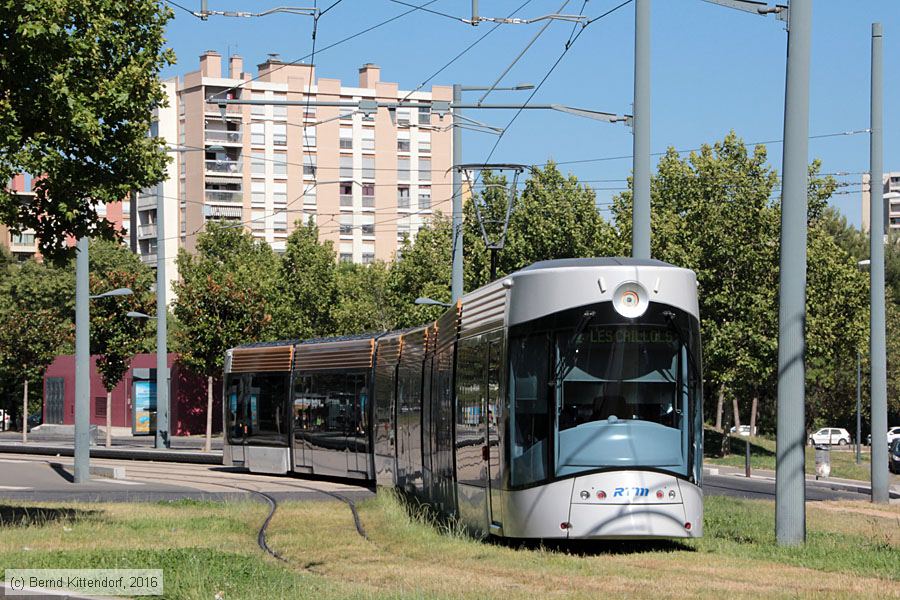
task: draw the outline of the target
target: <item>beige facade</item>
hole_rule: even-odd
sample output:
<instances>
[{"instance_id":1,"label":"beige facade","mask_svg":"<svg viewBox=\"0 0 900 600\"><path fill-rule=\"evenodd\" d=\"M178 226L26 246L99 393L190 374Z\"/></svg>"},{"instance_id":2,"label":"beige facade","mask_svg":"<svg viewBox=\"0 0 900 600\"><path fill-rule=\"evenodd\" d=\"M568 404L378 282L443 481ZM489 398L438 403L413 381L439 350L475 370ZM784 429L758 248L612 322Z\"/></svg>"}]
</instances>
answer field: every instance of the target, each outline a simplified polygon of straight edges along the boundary
<instances>
[{"instance_id":1,"label":"beige facade","mask_svg":"<svg viewBox=\"0 0 900 600\"><path fill-rule=\"evenodd\" d=\"M900 172L891 172L883 175L884 208L884 220L886 232L900 231ZM868 233L870 226L870 209L871 197L870 174L863 174L862 209L862 230Z\"/></svg>"},{"instance_id":2,"label":"beige facade","mask_svg":"<svg viewBox=\"0 0 900 600\"><path fill-rule=\"evenodd\" d=\"M174 150L173 170L168 181L138 198L138 213L146 212L143 222L152 225L155 212L148 199L166 201L167 216L175 215L178 221L166 227L166 238L173 238L179 246L193 251L198 234L210 220L224 219L244 228L280 252L296 223L313 219L319 226L320 238L332 240L340 260L367 263L376 259L391 260L405 234L413 237L436 211L450 214L452 147L451 117L431 114L431 100L451 101L451 87L433 86L429 91L411 92L399 90L397 84L380 81L380 68L369 63L360 68L358 86L347 86L337 79L318 78L312 65L283 63L275 57L258 66L257 76L245 72L241 57L233 56L224 65L221 55L210 50L200 57L200 69L166 83L174 93L169 108L158 111L154 128ZM214 105L205 100L212 96L231 99L285 101L407 101L421 103L422 108L379 109L371 116L351 108L297 105ZM149 227L147 241L138 247L143 257L155 260ZM174 263L166 263L175 279ZM142 209L139 198L148 197Z\"/></svg>"}]
</instances>

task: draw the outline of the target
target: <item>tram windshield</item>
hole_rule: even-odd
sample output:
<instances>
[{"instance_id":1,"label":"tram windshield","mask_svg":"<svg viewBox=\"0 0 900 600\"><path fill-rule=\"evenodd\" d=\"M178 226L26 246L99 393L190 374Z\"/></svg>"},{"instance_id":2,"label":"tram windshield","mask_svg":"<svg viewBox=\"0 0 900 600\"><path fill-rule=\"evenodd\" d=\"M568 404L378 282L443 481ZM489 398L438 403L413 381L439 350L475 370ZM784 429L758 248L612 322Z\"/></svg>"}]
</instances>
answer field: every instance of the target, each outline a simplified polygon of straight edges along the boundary
<instances>
[{"instance_id":1,"label":"tram windshield","mask_svg":"<svg viewBox=\"0 0 900 600\"><path fill-rule=\"evenodd\" d=\"M548 329L530 328L526 335L512 340L510 351L511 372L510 393L514 404L511 438L512 485L522 485L547 479L548 473L560 477L603 468L653 468L687 476L694 470L693 454L699 446L699 379L692 352L697 327L684 327L693 319L682 313L679 324L658 313L635 322L582 311L555 318Z\"/></svg>"}]
</instances>

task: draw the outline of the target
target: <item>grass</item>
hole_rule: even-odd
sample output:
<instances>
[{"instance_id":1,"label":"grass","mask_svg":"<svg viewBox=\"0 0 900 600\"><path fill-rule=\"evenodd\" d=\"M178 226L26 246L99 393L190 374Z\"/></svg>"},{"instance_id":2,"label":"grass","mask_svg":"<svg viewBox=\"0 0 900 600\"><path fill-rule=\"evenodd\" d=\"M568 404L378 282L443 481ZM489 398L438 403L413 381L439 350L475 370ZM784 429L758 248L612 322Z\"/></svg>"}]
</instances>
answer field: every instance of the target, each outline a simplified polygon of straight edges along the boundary
<instances>
[{"instance_id":1,"label":"grass","mask_svg":"<svg viewBox=\"0 0 900 600\"><path fill-rule=\"evenodd\" d=\"M757 436L752 437L730 436L725 442L725 456L716 456L722 446L722 434L711 429L705 429L705 464L730 466L743 468L745 464L745 444L750 443L751 469L775 470L776 454L776 443L773 439ZM849 446L844 449L834 446L830 454L831 468L831 477L866 481L870 480L871 470L870 453L864 448L861 457L861 464L857 465L855 460L856 454L853 446ZM815 475L815 450L807 445L805 454L806 474ZM890 484L900 484L900 476L889 474Z\"/></svg>"},{"instance_id":2,"label":"grass","mask_svg":"<svg viewBox=\"0 0 900 600\"><path fill-rule=\"evenodd\" d=\"M391 494L382 493L359 506L368 541L357 535L349 511L341 504L330 502L288 502L281 505L270 527L269 544L289 561L285 564L264 555L256 545L256 531L266 512L264 505L242 502L185 502L146 504L0 505L0 520L7 516L0 541L0 566L12 568L163 568L167 598L210 599L222 591L225 598L476 598L584 598L632 596L645 597L719 597L725 594L767 597L883 597L900 596L900 506L875 506L864 503L809 503L807 545L787 548L776 546L773 533L774 509L772 502L710 497L706 503L704 539L661 543L591 543L572 546L514 545L473 541L460 529L410 511Z\"/></svg>"}]
</instances>

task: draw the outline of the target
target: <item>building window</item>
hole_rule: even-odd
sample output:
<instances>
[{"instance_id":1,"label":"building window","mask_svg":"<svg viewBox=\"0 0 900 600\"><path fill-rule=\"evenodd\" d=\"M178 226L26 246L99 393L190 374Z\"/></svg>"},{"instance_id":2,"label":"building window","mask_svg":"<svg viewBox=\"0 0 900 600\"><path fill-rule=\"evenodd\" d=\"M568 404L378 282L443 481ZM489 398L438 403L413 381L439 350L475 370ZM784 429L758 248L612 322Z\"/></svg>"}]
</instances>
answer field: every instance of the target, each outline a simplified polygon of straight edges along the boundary
<instances>
[{"instance_id":1,"label":"building window","mask_svg":"<svg viewBox=\"0 0 900 600\"><path fill-rule=\"evenodd\" d=\"M352 129L346 128L341 128L339 132L339 148L342 150L349 150L353 148L353 134Z\"/></svg>"},{"instance_id":2,"label":"building window","mask_svg":"<svg viewBox=\"0 0 900 600\"><path fill-rule=\"evenodd\" d=\"M398 208L404 209L408 209L410 206L410 188L406 187L399 187L398 190Z\"/></svg>"},{"instance_id":3,"label":"building window","mask_svg":"<svg viewBox=\"0 0 900 600\"><path fill-rule=\"evenodd\" d=\"M273 163L273 175L287 175L287 157L286 153L275 153Z\"/></svg>"},{"instance_id":4,"label":"building window","mask_svg":"<svg viewBox=\"0 0 900 600\"><path fill-rule=\"evenodd\" d=\"M304 137L303 142L303 147L315 147L317 143L316 138L316 129L315 125L310 127L304 127L303 132Z\"/></svg>"},{"instance_id":5,"label":"building window","mask_svg":"<svg viewBox=\"0 0 900 600\"><path fill-rule=\"evenodd\" d=\"M402 158L397 161L398 176L398 180L403 181L410 181L410 159L406 158Z\"/></svg>"},{"instance_id":6,"label":"building window","mask_svg":"<svg viewBox=\"0 0 900 600\"><path fill-rule=\"evenodd\" d=\"M411 108L397 108L396 116L397 120L397 125L401 127L408 127L410 123Z\"/></svg>"},{"instance_id":7,"label":"building window","mask_svg":"<svg viewBox=\"0 0 900 600\"><path fill-rule=\"evenodd\" d=\"M398 138L397 143L397 148L398 152L410 152L410 139L402 139Z\"/></svg>"},{"instance_id":8,"label":"building window","mask_svg":"<svg viewBox=\"0 0 900 600\"><path fill-rule=\"evenodd\" d=\"M340 156L339 163L339 177L344 178L353 178L353 158L350 156Z\"/></svg>"},{"instance_id":9,"label":"building window","mask_svg":"<svg viewBox=\"0 0 900 600\"><path fill-rule=\"evenodd\" d=\"M431 121L431 110L430 106L421 106L418 110L418 123L421 125L430 125Z\"/></svg>"},{"instance_id":10,"label":"building window","mask_svg":"<svg viewBox=\"0 0 900 600\"><path fill-rule=\"evenodd\" d=\"M363 128L361 132L361 145L363 151L375 151L375 130L372 128Z\"/></svg>"},{"instance_id":11,"label":"building window","mask_svg":"<svg viewBox=\"0 0 900 600\"><path fill-rule=\"evenodd\" d=\"M287 125L283 123L277 123L273 125L273 144L276 146L287 146Z\"/></svg>"},{"instance_id":12,"label":"building window","mask_svg":"<svg viewBox=\"0 0 900 600\"><path fill-rule=\"evenodd\" d=\"M95 399L95 417L106 417L107 412L106 407L106 396L96 396Z\"/></svg>"},{"instance_id":13,"label":"building window","mask_svg":"<svg viewBox=\"0 0 900 600\"><path fill-rule=\"evenodd\" d=\"M352 236L353 230L352 219L352 215L341 216L340 225L340 236Z\"/></svg>"},{"instance_id":14,"label":"building window","mask_svg":"<svg viewBox=\"0 0 900 600\"><path fill-rule=\"evenodd\" d=\"M251 210L251 228L254 232L258 232L265 231L266 227L265 219L265 211L261 210Z\"/></svg>"},{"instance_id":15,"label":"building window","mask_svg":"<svg viewBox=\"0 0 900 600\"><path fill-rule=\"evenodd\" d=\"M256 174L265 174L266 171L265 166L265 154L261 152L252 152L251 155L251 173Z\"/></svg>"},{"instance_id":16,"label":"building window","mask_svg":"<svg viewBox=\"0 0 900 600\"><path fill-rule=\"evenodd\" d=\"M317 199L315 187L304 191L303 197L303 201L304 209L312 207L311 208L315 209L317 203Z\"/></svg>"},{"instance_id":17,"label":"building window","mask_svg":"<svg viewBox=\"0 0 900 600\"><path fill-rule=\"evenodd\" d=\"M370 264L374 263L375 257L374 253L369 252L365 252L363 253L362 254L362 263L365 264Z\"/></svg>"},{"instance_id":18,"label":"building window","mask_svg":"<svg viewBox=\"0 0 900 600\"><path fill-rule=\"evenodd\" d=\"M339 184L340 194L340 207L353 207L353 182L342 182Z\"/></svg>"},{"instance_id":19,"label":"building window","mask_svg":"<svg viewBox=\"0 0 900 600\"><path fill-rule=\"evenodd\" d=\"M397 241L401 243L407 238L409 237L410 229L408 224L397 224Z\"/></svg>"},{"instance_id":20,"label":"building window","mask_svg":"<svg viewBox=\"0 0 900 600\"><path fill-rule=\"evenodd\" d=\"M419 188L418 205L419 210L427 210L431 208L431 192L430 188Z\"/></svg>"},{"instance_id":21,"label":"building window","mask_svg":"<svg viewBox=\"0 0 900 600\"><path fill-rule=\"evenodd\" d=\"M362 160L362 172L361 176L365 179L375 179L375 157L363 157Z\"/></svg>"},{"instance_id":22,"label":"building window","mask_svg":"<svg viewBox=\"0 0 900 600\"><path fill-rule=\"evenodd\" d=\"M354 112L354 109L350 107L340 107L340 120L345 121L352 120Z\"/></svg>"},{"instance_id":23,"label":"building window","mask_svg":"<svg viewBox=\"0 0 900 600\"><path fill-rule=\"evenodd\" d=\"M264 116L266 111L266 105L255 105L255 104L251 106L251 116ZM262 93L253 93L252 98L254 100L266 100L266 94Z\"/></svg>"},{"instance_id":24,"label":"building window","mask_svg":"<svg viewBox=\"0 0 900 600\"><path fill-rule=\"evenodd\" d=\"M420 154L431 154L431 137L430 133L420 131L418 137L418 150Z\"/></svg>"},{"instance_id":25,"label":"building window","mask_svg":"<svg viewBox=\"0 0 900 600\"><path fill-rule=\"evenodd\" d=\"M418 170L418 176L421 181L431 181L431 160L421 159L418 162L419 165Z\"/></svg>"},{"instance_id":26,"label":"building window","mask_svg":"<svg viewBox=\"0 0 900 600\"><path fill-rule=\"evenodd\" d=\"M257 181L255 180L251 182L251 206L254 207L264 208L266 200L266 183L263 181Z\"/></svg>"},{"instance_id":27,"label":"building window","mask_svg":"<svg viewBox=\"0 0 900 600\"><path fill-rule=\"evenodd\" d=\"M287 184L282 182L277 182L273 184L273 203L275 208L285 208L287 204Z\"/></svg>"},{"instance_id":28,"label":"building window","mask_svg":"<svg viewBox=\"0 0 900 600\"><path fill-rule=\"evenodd\" d=\"M347 253L341 252L339 258L340 262L352 262L352 253Z\"/></svg>"},{"instance_id":29,"label":"building window","mask_svg":"<svg viewBox=\"0 0 900 600\"><path fill-rule=\"evenodd\" d=\"M306 154L303 159L304 166L303 171L304 176L309 176L314 177L316 174L316 163L317 165L316 155L312 155Z\"/></svg>"},{"instance_id":30,"label":"building window","mask_svg":"<svg viewBox=\"0 0 900 600\"><path fill-rule=\"evenodd\" d=\"M375 202L375 188L374 184L362 184L362 206L365 208L374 208Z\"/></svg>"},{"instance_id":31,"label":"building window","mask_svg":"<svg viewBox=\"0 0 900 600\"><path fill-rule=\"evenodd\" d=\"M265 145L265 123L253 122L251 125L251 145L260 146Z\"/></svg>"},{"instance_id":32,"label":"building window","mask_svg":"<svg viewBox=\"0 0 900 600\"><path fill-rule=\"evenodd\" d=\"M369 224L365 224L361 225L361 229L362 235L367 236L374 236L375 232L375 227L373 222Z\"/></svg>"},{"instance_id":33,"label":"building window","mask_svg":"<svg viewBox=\"0 0 900 600\"><path fill-rule=\"evenodd\" d=\"M287 118L287 106L283 104L279 105L275 104L277 105L273 105L273 116L277 118ZM288 95L281 93L283 94L275 94L274 98L273 98L275 102L281 102L286 101Z\"/></svg>"},{"instance_id":34,"label":"building window","mask_svg":"<svg viewBox=\"0 0 900 600\"><path fill-rule=\"evenodd\" d=\"M287 215L286 211L279 211L274 214L274 231L282 233L287 231Z\"/></svg>"}]
</instances>

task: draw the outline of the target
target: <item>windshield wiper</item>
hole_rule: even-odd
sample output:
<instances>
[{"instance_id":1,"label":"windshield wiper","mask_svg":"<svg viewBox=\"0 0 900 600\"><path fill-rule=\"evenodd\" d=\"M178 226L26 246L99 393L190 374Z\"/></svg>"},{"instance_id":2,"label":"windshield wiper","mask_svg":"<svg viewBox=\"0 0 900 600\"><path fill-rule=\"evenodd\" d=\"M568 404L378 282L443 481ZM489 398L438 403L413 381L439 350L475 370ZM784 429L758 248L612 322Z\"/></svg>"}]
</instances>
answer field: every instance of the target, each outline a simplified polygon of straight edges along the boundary
<instances>
[{"instance_id":1,"label":"windshield wiper","mask_svg":"<svg viewBox=\"0 0 900 600\"><path fill-rule=\"evenodd\" d=\"M589 323L596 315L596 311L592 310L585 310L576 326L574 333L567 345L565 352L561 357L557 365L556 371L552 380L549 385L556 386L574 367L574 360L571 366L567 367L567 363L572 360L580 345L581 341L581 336Z\"/></svg>"}]
</instances>

